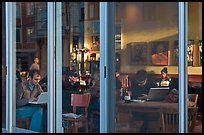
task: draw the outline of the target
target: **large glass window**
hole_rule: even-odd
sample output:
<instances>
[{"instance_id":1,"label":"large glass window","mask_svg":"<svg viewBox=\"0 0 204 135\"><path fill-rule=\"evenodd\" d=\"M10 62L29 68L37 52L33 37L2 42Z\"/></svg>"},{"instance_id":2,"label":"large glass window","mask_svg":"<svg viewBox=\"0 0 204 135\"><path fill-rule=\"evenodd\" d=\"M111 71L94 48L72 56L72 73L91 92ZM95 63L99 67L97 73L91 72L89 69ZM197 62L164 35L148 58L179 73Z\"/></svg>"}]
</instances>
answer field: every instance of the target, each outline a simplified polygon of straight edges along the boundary
<instances>
[{"instance_id":1,"label":"large glass window","mask_svg":"<svg viewBox=\"0 0 204 135\"><path fill-rule=\"evenodd\" d=\"M120 133L123 132L149 133L164 132L178 132L178 97L178 79L178 64L174 51L176 46L178 48L178 44L175 46L175 41L178 40L178 3L171 2L167 3L159 2L154 3L150 2L127 2L123 3L117 3L116 14L116 37L121 36L121 43L116 38L116 45L121 47L116 47L116 89L116 127L115 131ZM175 120L173 131L167 131L165 128L167 120L162 116L165 116L167 112L171 112L175 117L170 119ZM170 98L170 95L175 96L175 100ZM125 14L118 14L123 10Z\"/></svg>"},{"instance_id":2,"label":"large glass window","mask_svg":"<svg viewBox=\"0 0 204 135\"><path fill-rule=\"evenodd\" d=\"M21 10L27 12L27 14L21 14L22 18L18 19L16 22L16 27L18 28L16 32L17 37L23 38L19 43L17 38L16 42L18 42L16 45L16 87L16 127L23 129L26 129L31 131L40 132L47 132L47 100L46 102L47 96L47 78L46 80L47 74L47 38L45 34L38 35L33 32L39 30L44 33L48 33L46 28L40 29L36 29L39 22L36 23L39 12L35 12L38 14L34 14L34 8L44 7L45 11L48 3L38 2L39 3L30 2L32 3L22 2ZM33 18L30 18L26 15L35 15ZM35 104L34 101L38 101L40 103Z\"/></svg>"},{"instance_id":3,"label":"large glass window","mask_svg":"<svg viewBox=\"0 0 204 135\"><path fill-rule=\"evenodd\" d=\"M99 108L100 79L100 71L99 67L100 59L100 51L99 28L99 2L63 2L62 5L62 68L62 102L63 124L64 132L67 133L80 132L78 133L91 132L99 132L99 115ZM83 114L85 117L85 121L80 121L79 128L78 126L76 130L71 124L75 124L77 123L66 117L69 112L75 113L78 115ZM74 104L71 102L75 100L81 101L88 104L87 108L87 112L83 109L87 107L83 105L81 107L77 107L76 112L74 110ZM83 100L83 96L87 96L85 95L90 95L90 99L86 100ZM73 94L77 94L78 99L74 99Z\"/></svg>"},{"instance_id":4,"label":"large glass window","mask_svg":"<svg viewBox=\"0 0 204 135\"><path fill-rule=\"evenodd\" d=\"M13 35L17 38L12 37L9 43L8 52L16 51L8 60L12 60L15 56L16 63L9 63L6 68L6 42L5 3L2 4L2 129L6 128L6 125L12 126L11 117L6 124L6 115L12 117L12 112L6 113L6 105L10 106L11 97L15 97L16 109L12 108L16 114L16 127L12 127L14 132L27 132L31 131L44 132L58 131L49 127L55 127L53 119L46 119L52 117L53 112L57 117L62 115L62 124L65 133L70 133L77 132L81 133L88 132L100 132L100 116L111 116L100 114L100 99L112 98L113 95L100 95L100 89L107 86L100 86L104 81L100 80L100 64L100 60L107 54L100 54L100 52L105 50L100 49L100 22L106 22L103 19L99 21L99 2L62 2L62 28L62 51L57 50L60 48L49 49L47 45L59 46L58 34L59 28L53 35L46 32L52 31L53 23L58 25L59 20L50 19L53 13L47 12L48 6L50 11L51 6L44 2L16 2L16 20L12 20L15 24L16 30ZM119 133L123 132L148 133L160 132L162 133L179 131L179 119L178 102L179 84L179 54L178 39L178 20L180 19L178 15L178 2L147 2L116 2L115 31L115 77L116 81L115 86L116 107L115 128L115 132ZM202 2L188 2L188 42L187 46L188 70L188 124L189 132L202 132L202 84ZM52 103L44 104L32 104L27 102L37 100L39 95L55 88L59 88L59 84L54 81L52 86L48 86L48 81L55 80L59 77L58 71L62 67L62 100L62 104L57 104L49 100ZM6 74L13 69L16 69L16 95L6 95L6 83L13 85L13 80L6 80ZM61 111L51 112L53 105L58 108L62 109L62 113L58 114ZM59 93L55 93L57 97L53 97L53 101L58 101ZM16 48L12 48L13 43L12 39L16 39ZM174 128L165 129L168 125L175 126ZM62 66L57 62L54 60L62 60ZM55 65L47 64L47 60L52 62ZM166 115L173 116L172 118L166 119ZM56 38L50 39L54 34L56 34ZM6 104L6 96L10 98ZM168 124L169 119L174 123ZM53 52L56 50L56 58ZM76 103L79 103L75 110ZM54 71L49 69L54 67ZM48 94L53 95L52 91ZM47 26L51 26L48 30ZM106 70L104 66L104 74ZM56 124L60 120L56 120ZM110 113L105 111L108 107L103 112ZM49 17L48 21L47 13Z\"/></svg>"},{"instance_id":5,"label":"large glass window","mask_svg":"<svg viewBox=\"0 0 204 135\"><path fill-rule=\"evenodd\" d=\"M189 2L188 5L188 48L187 52L188 64L188 102L189 106L188 110L189 116L188 123L190 124L189 127L189 132L194 132L198 133L201 132L202 122L201 117L202 119L202 11L202 3L200 2Z\"/></svg>"}]
</instances>

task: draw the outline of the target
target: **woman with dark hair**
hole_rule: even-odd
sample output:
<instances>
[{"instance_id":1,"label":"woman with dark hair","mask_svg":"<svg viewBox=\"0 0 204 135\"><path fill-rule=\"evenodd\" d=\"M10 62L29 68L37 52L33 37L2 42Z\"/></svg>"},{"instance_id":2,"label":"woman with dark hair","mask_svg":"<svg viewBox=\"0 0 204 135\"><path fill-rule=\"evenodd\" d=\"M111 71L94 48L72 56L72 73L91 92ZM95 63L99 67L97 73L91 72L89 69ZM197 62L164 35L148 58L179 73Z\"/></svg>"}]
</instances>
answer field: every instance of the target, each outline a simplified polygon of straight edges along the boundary
<instances>
[{"instance_id":1,"label":"woman with dark hair","mask_svg":"<svg viewBox=\"0 0 204 135\"><path fill-rule=\"evenodd\" d=\"M164 67L161 71L162 78L161 76L162 81L171 81L171 79L168 75L168 72L166 67Z\"/></svg>"},{"instance_id":2,"label":"woman with dark hair","mask_svg":"<svg viewBox=\"0 0 204 135\"><path fill-rule=\"evenodd\" d=\"M169 86L171 79L168 75L168 72L166 67L164 67L161 71L161 78L159 78L158 83L157 85L160 86Z\"/></svg>"}]
</instances>

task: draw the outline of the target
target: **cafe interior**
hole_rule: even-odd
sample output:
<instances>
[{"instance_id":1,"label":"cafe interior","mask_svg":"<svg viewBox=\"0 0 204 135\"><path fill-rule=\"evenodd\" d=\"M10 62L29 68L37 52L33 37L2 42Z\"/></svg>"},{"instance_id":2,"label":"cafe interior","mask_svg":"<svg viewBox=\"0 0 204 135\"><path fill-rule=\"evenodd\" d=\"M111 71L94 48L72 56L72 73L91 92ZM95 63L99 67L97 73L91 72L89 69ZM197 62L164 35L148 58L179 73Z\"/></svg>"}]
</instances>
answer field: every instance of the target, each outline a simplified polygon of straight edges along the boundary
<instances>
[{"instance_id":1,"label":"cafe interior","mask_svg":"<svg viewBox=\"0 0 204 135\"><path fill-rule=\"evenodd\" d=\"M178 28L179 14L178 2L115 2L115 52L115 69L116 73L115 80L115 95L111 95L115 100L115 133L179 133L179 104L178 100L179 94L179 76L180 72L179 61L179 32ZM62 59L61 76L62 86L61 113L63 133L100 133L100 115L100 91L102 91L100 84L100 55L100 23L104 23L100 20L100 2L61 2L62 22ZM17 11L16 20L16 33L17 37L16 46L16 71L19 71L22 82L28 81L29 70L36 56L39 60L40 73L41 79L39 83L44 92L48 92L50 87L48 84L48 40L47 36L48 27L46 23L43 19L47 19L47 14L48 6L47 2L15 2ZM188 2L188 34L187 53L187 63L188 91L187 95L188 103L187 109L188 113L187 119L188 123L188 132L193 133L202 133L202 2ZM168 90L168 93L160 100L135 99L133 96L135 82L137 74L141 70L147 71L147 81L151 80L156 85L148 87L148 97L151 90L163 91ZM3 51L2 74L2 128L6 128L6 74L4 68L6 64L6 55ZM20 129L25 129L25 132L30 130L31 117L16 117L16 127ZM40 105L43 109L43 119L42 132L49 132L48 108L47 104ZM158 81L162 79L162 68L165 72L169 79L164 81ZM175 100L170 98L171 91L173 94ZM5 12L2 8L2 16ZM4 19L2 25L5 25ZM163 93L155 93L159 95ZM3 30L4 35L6 30Z\"/></svg>"}]
</instances>

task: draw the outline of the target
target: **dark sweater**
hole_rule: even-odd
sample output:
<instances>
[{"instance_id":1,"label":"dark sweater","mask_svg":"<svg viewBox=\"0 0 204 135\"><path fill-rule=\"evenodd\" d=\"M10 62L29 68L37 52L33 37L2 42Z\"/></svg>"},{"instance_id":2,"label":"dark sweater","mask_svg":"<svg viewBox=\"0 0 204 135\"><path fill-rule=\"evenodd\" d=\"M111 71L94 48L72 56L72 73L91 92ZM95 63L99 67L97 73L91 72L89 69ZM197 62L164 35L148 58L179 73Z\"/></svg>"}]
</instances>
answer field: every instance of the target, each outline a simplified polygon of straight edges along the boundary
<instances>
[{"instance_id":1,"label":"dark sweater","mask_svg":"<svg viewBox=\"0 0 204 135\"><path fill-rule=\"evenodd\" d=\"M156 83L155 83L151 80L147 80L146 84L142 86L139 86L137 82L136 82L134 79L131 83L132 98L132 99L136 99L142 95L140 94L144 94L148 95L150 88L155 87L157 87Z\"/></svg>"}]
</instances>

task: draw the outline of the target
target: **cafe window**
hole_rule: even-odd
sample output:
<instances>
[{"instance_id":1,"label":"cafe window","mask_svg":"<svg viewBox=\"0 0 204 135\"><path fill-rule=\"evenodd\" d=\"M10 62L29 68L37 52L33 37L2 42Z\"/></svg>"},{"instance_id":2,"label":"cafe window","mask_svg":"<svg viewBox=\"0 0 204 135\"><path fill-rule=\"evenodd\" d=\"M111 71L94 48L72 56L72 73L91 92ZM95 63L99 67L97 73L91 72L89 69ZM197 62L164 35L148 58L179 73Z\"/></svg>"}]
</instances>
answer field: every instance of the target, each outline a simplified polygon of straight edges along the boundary
<instances>
[{"instance_id":1,"label":"cafe window","mask_svg":"<svg viewBox=\"0 0 204 135\"><path fill-rule=\"evenodd\" d=\"M173 56L174 41L178 39L178 21L171 22L168 20L178 20L178 3L163 3L159 2L155 3L149 2L127 2L119 4L116 10L116 16L119 16L120 10L125 9L125 17L121 16L121 21L117 21L114 23L120 22L121 42L121 51L115 51L117 57L120 53L120 68L116 62L115 68L117 69L116 76L116 120L115 132L119 133L123 132L146 133L163 132L162 121L160 114L165 113L165 111L160 109L162 108L168 111L168 109L174 109L174 113L178 115L178 99L175 104L168 102L164 102L168 92L172 90L171 86L165 82L157 82L161 77L161 70L166 66L169 74L176 74L172 79L176 86L178 83L178 76L177 72L178 64L173 70L167 66L173 65ZM162 97L154 97L154 92L162 91L164 95L158 94ZM178 133L179 128L177 124L176 128ZM177 93L179 87L175 87ZM164 12L163 9L167 9ZM178 125L178 118L177 123Z\"/></svg>"},{"instance_id":2,"label":"cafe window","mask_svg":"<svg viewBox=\"0 0 204 135\"><path fill-rule=\"evenodd\" d=\"M120 75L113 73L117 78L115 85L119 86L111 92L115 92L117 105L116 116L112 121L115 125L115 132L136 132L140 133L145 132L164 132L162 122L164 114L172 109L174 114L178 116L184 114L178 114L178 103L170 103L173 102L178 102L173 100L166 103L153 103L149 101L141 99L134 99L132 93L132 88L137 83L142 86L146 81L138 81L135 79L136 73L142 69L146 70L148 79L156 79L161 77L161 71L166 67L172 80L180 74L178 70L178 58L179 54L178 41L178 3L167 3L159 4L150 3L150 9L145 9L148 11L156 8L158 10L149 14L144 18L143 13L144 10L143 6L147 3L134 2L136 3L119 3L116 12L116 16L120 16L117 11L130 4L131 8L128 12L133 11L138 13L133 13L129 16L121 17L119 25L120 31L115 33L113 37L120 46L115 51L116 59L115 68ZM105 91L92 91L88 88L94 86L107 89L106 86L99 86L96 84L105 84L104 81L100 82L100 70L104 71L108 71L110 67L105 67L101 70L100 60L103 59L107 52L100 54L101 48L104 44L100 45L100 40L103 41L99 28L99 23L97 20L95 25L93 20L89 19L81 23L73 25L74 22L80 21L80 12L81 4L75 3L77 7L73 7L71 1L70 7L80 11L73 13L76 17L70 16L70 24L69 29L64 29L60 25L61 31L66 30L62 38L57 36L59 32L57 28L56 33L50 33L48 38L46 33L56 28L52 27L47 28L47 21L53 23L53 19L47 20L46 13L51 18L54 16L52 12L47 12L47 6L43 5L46 3L37 3L42 6L37 7L37 13L35 22L37 22L38 32L39 37L36 44L39 45L39 49L32 53L28 52L29 58L25 55L21 57L17 57L16 61L22 61L23 58L26 62L26 71L32 63L32 57L39 56L41 67L41 74L44 79L48 76L49 82L54 82L54 86L60 89L61 81L59 72L62 67L62 79L65 79L65 84L62 88L62 104L55 106L60 108L54 116L61 116L60 111L64 113L72 111L71 103L70 96L71 92L81 94L89 92L96 96L97 105L92 107L100 108L100 99L104 98ZM189 74L196 73L201 74L200 67L196 68L191 68L198 65L202 67L202 37L191 29L189 40L195 40L192 45L189 41L189 59L190 69ZM110 113L103 109L89 114L94 122L90 124L92 132L103 132L104 125L109 128L112 124L108 125L103 121L99 121L106 119L105 115ZM50 127L49 123L54 124L53 119L45 119L53 117L43 117L43 132L54 132L59 130ZM158 46L162 43L163 48L161 52L166 56L164 61L154 62L152 55L156 54ZM13 60L17 56L7 54L8 60L12 60L12 64L7 66L8 71L13 71L11 72L5 72L12 78L12 72L16 73L15 72L17 66ZM52 36L57 33L56 37L62 39L62 48L53 48L44 45L50 45L55 46L49 41L54 40ZM65 75L70 75L71 70L74 77L72 84L78 83L71 91L65 87L68 80ZM5 41L9 44L9 49L8 53L17 53L14 48L12 32L10 32L10 40ZM12 115L12 111L17 109L11 104L16 101L13 96L8 92L8 97L13 101L8 103L11 108L11 112L7 112L10 118ZM16 42L21 42L22 34L22 29L17 27L14 36L16 36ZM63 125L64 132L71 132L75 131L69 122ZM200 7L197 13L201 14L200 5L193 5L190 4L189 12ZM178 93L178 88L175 88L171 91L172 97L179 97ZM13 128L12 132L22 131L13 126L13 121L3 125L8 125ZM33 28L31 27L25 31L32 38ZM14 89L13 82L15 78L11 79L5 79ZM52 116L54 112L48 107L47 116ZM167 90L165 81L165 87L157 87L156 85L157 90ZM168 12L164 17L164 12L157 12L166 8ZM10 8L6 15L13 22L9 15L13 8ZM77 132L86 132L85 128L79 128ZM86 12L90 7L85 4L83 5ZM53 90L52 86L45 86L45 90L49 89ZM139 54L141 58L139 61L134 58ZM94 78L98 83L93 81L91 85L88 82ZM193 20L194 14L189 13L191 20ZM57 47L61 44L59 40L56 40ZM194 27L189 27L203 29L201 25ZM155 22L151 15L156 16L157 20ZM105 106L111 107L109 101ZM202 25L201 16L198 22ZM107 97L114 99L113 94ZM178 125L174 128L178 133ZM51 11L51 5L49 2L49 11ZM51 59L56 54L58 58ZM91 62L94 63L92 69L90 65ZM60 121L56 118L56 125ZM50 97L57 100L59 97ZM89 14L84 14L86 19ZM109 56L114 56L109 51ZM198 112L203 109L198 107ZM43 10L44 15L39 14ZM26 75L23 71L20 75ZM156 90L152 86L150 90ZM60 82L56 84L55 79ZM47 58L50 63L47 65ZM145 96L143 93L138 96ZM49 105L56 105L51 102ZM75 25L78 28L83 29L75 29ZM16 127L20 127L18 122ZM96 9L99 11L99 5ZM101 115L100 112L106 112ZM99 22L103 23L104 19ZM55 95L59 96L60 92ZM52 69L56 68L56 72ZM95 16L95 13L90 16ZM61 25L66 27L66 24ZM54 78L52 73L55 73ZM48 68L50 71L46 72ZM101 74L106 76L108 74ZM178 83L179 80L174 81ZM160 111L162 114L160 118ZM43 21L44 25L40 22ZM197 71L191 71L195 69ZM144 20L147 22L143 23ZM12 90L7 88L7 90Z\"/></svg>"}]
</instances>

